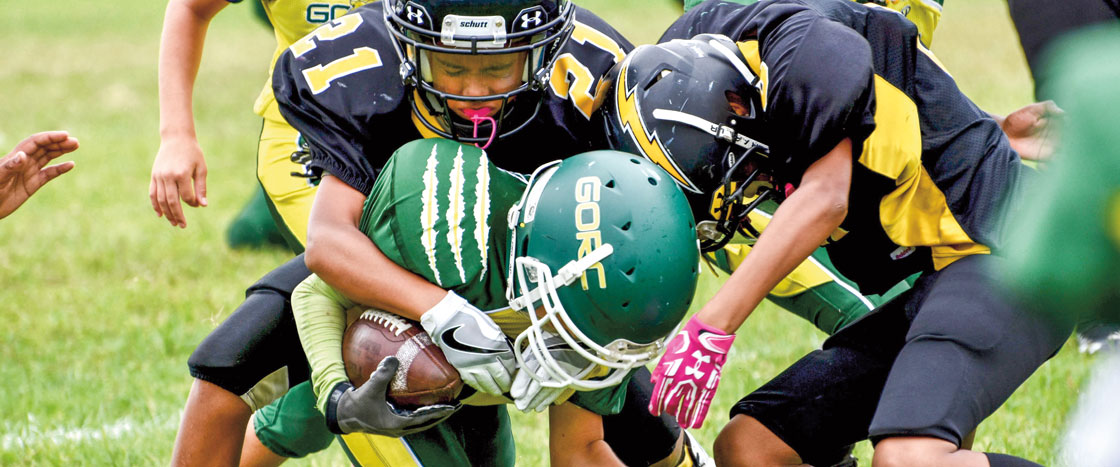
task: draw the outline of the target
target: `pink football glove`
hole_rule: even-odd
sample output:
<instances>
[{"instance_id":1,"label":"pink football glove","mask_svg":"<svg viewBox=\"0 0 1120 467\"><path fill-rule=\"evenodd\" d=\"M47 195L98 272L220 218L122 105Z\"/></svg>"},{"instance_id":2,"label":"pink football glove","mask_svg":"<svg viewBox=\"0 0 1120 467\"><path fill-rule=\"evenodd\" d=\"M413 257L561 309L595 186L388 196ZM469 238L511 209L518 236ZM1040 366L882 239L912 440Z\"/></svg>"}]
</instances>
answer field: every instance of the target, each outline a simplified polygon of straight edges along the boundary
<instances>
[{"instance_id":1,"label":"pink football glove","mask_svg":"<svg viewBox=\"0 0 1120 467\"><path fill-rule=\"evenodd\" d=\"M699 428L702 424L719 382L722 366L735 338L733 334L729 335L720 330L700 322L694 315L671 341L652 374L653 390L648 410L654 415L659 415L663 412L674 414L681 428Z\"/></svg>"}]
</instances>

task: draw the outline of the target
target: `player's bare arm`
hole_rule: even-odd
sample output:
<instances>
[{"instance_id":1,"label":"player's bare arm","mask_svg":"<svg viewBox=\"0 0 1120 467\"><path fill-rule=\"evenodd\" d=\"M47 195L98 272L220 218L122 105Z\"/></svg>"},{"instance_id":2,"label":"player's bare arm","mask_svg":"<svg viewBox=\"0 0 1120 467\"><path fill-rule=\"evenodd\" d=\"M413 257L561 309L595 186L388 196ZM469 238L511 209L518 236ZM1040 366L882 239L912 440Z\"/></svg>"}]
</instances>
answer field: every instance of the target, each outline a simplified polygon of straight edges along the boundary
<instances>
[{"instance_id":1,"label":"player's bare arm","mask_svg":"<svg viewBox=\"0 0 1120 467\"><path fill-rule=\"evenodd\" d=\"M585 465L608 466L619 466L624 465L617 457L605 441L601 416L570 403L549 406L549 432L550 464L554 466L576 466Z\"/></svg>"},{"instance_id":2,"label":"player's bare arm","mask_svg":"<svg viewBox=\"0 0 1120 467\"><path fill-rule=\"evenodd\" d=\"M851 141L846 138L807 169L798 188L780 205L771 222L758 240L753 251L714 297L698 312L697 317L701 322L729 332L734 332L774 286L804 260L835 231L847 214L852 162Z\"/></svg>"},{"instance_id":3,"label":"player's bare arm","mask_svg":"<svg viewBox=\"0 0 1120 467\"><path fill-rule=\"evenodd\" d=\"M386 257L378 248L358 227L362 209L366 196L333 176L324 176L311 212L305 260L309 269L346 296L359 303L378 308L415 320L446 297L446 291L401 267Z\"/></svg>"},{"instance_id":4,"label":"player's bare arm","mask_svg":"<svg viewBox=\"0 0 1120 467\"><path fill-rule=\"evenodd\" d=\"M153 165L148 197L156 214L166 218L171 225L186 229L186 220L179 200L193 207L206 206L206 180L207 170L203 153L197 139L192 106L193 88L201 59L206 31L209 23L229 2L225 0L171 0L166 10L160 47L159 70L160 133L161 143Z\"/></svg>"}]
</instances>

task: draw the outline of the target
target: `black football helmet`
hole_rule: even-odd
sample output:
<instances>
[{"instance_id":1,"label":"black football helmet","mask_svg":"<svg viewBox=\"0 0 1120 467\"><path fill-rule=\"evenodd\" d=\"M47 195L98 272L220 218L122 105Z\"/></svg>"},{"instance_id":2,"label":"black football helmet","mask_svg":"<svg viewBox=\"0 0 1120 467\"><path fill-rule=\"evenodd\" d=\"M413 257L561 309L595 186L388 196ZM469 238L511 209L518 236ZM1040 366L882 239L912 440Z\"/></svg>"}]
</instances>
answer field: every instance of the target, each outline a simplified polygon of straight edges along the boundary
<instances>
[{"instance_id":1,"label":"black football helmet","mask_svg":"<svg viewBox=\"0 0 1120 467\"><path fill-rule=\"evenodd\" d=\"M736 44L725 36L705 34L689 39L638 47L608 73L609 88L598 111L612 149L642 155L669 173L688 195L696 220L702 251L721 249L740 228L756 236L758 232L747 222L747 214L763 201L781 195L774 188L768 144L761 142L766 131L760 79L748 66Z\"/></svg>"},{"instance_id":2,"label":"black football helmet","mask_svg":"<svg viewBox=\"0 0 1120 467\"><path fill-rule=\"evenodd\" d=\"M494 117L495 128L481 127L485 134L494 134L498 139L523 129L538 112L553 61L573 29L574 6L568 0L385 0L385 22L395 41L401 60L401 76L408 89L417 93L419 99L412 98L413 112L424 125L442 137L478 144L486 142L488 138L473 136L474 124L456 115L447 106L447 100L472 101L502 100L502 111ZM433 86L428 53L432 52L483 55L528 52L521 85L508 93L483 96L464 96L439 91Z\"/></svg>"}]
</instances>

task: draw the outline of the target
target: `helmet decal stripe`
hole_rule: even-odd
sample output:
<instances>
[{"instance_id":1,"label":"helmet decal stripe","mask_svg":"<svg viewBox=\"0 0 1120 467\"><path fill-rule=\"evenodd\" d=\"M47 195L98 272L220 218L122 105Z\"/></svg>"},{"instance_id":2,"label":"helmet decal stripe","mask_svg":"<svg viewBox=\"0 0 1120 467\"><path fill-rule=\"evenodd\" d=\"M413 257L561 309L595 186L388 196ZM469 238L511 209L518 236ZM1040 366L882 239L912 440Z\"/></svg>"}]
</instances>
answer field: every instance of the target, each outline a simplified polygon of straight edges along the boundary
<instances>
[{"instance_id":1,"label":"helmet decal stripe","mask_svg":"<svg viewBox=\"0 0 1120 467\"><path fill-rule=\"evenodd\" d=\"M758 83L756 87L759 91L762 108L765 111L767 104L768 80L768 68L765 62L762 62L757 40L751 40L750 41L738 42L737 45L740 51L746 60L749 66L758 71Z\"/></svg>"},{"instance_id":2,"label":"helmet decal stripe","mask_svg":"<svg viewBox=\"0 0 1120 467\"><path fill-rule=\"evenodd\" d=\"M463 266L463 257L462 244L464 230L461 225L465 214L464 184L463 153L461 144L459 145L449 178L448 196L449 200L446 213L448 227L447 236L447 241L454 259L456 268L459 274L461 282L466 282L465 272Z\"/></svg>"},{"instance_id":3,"label":"helmet decal stripe","mask_svg":"<svg viewBox=\"0 0 1120 467\"><path fill-rule=\"evenodd\" d=\"M629 69L629 58L619 73L618 91L616 91L616 107L623 131L629 133L644 157L659 166L675 179L679 185L692 192L699 193L699 189L691 182L668 156L656 132L650 134L646 129L636 100L637 82L632 87L627 81L627 76Z\"/></svg>"},{"instance_id":4,"label":"helmet decal stripe","mask_svg":"<svg viewBox=\"0 0 1120 467\"><path fill-rule=\"evenodd\" d=\"M438 234L436 227L439 218L437 192L438 184L438 177L436 172L438 161L436 157L438 145L433 145L431 153L428 159L423 177L424 189L422 193L423 206L420 215L420 221L422 230L421 241L428 259L429 266L433 273L433 277L438 285L442 286L436 256L436 246Z\"/></svg>"},{"instance_id":5,"label":"helmet decal stripe","mask_svg":"<svg viewBox=\"0 0 1120 467\"><path fill-rule=\"evenodd\" d=\"M486 152L482 152L476 172L475 197L476 201L474 217L475 223L475 231L474 235L479 252L482 269L480 277L485 277L487 271L490 204L489 189L490 178L488 169L489 163Z\"/></svg>"}]
</instances>

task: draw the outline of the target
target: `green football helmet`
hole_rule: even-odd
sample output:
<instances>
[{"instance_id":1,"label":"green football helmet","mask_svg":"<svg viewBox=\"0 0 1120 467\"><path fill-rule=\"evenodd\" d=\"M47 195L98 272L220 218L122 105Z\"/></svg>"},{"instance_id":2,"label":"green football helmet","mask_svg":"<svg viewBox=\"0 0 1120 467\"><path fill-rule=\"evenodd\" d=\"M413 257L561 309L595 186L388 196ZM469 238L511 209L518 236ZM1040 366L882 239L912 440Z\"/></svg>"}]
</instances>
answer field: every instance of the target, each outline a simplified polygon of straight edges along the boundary
<instances>
[{"instance_id":1,"label":"green football helmet","mask_svg":"<svg viewBox=\"0 0 1120 467\"><path fill-rule=\"evenodd\" d=\"M512 309L527 311L533 324L516 338L513 350L522 368L531 355L545 370L532 376L545 387L594 390L619 384L629 371L657 357L684 317L694 294L698 274L699 248L689 204L678 186L664 171L639 156L606 150L589 152L543 166L535 172L520 201L510 209L509 218L512 238L507 293ZM568 372L550 354L544 337L558 335L588 361L609 369L608 375L591 378L595 365Z\"/></svg>"}]
</instances>

